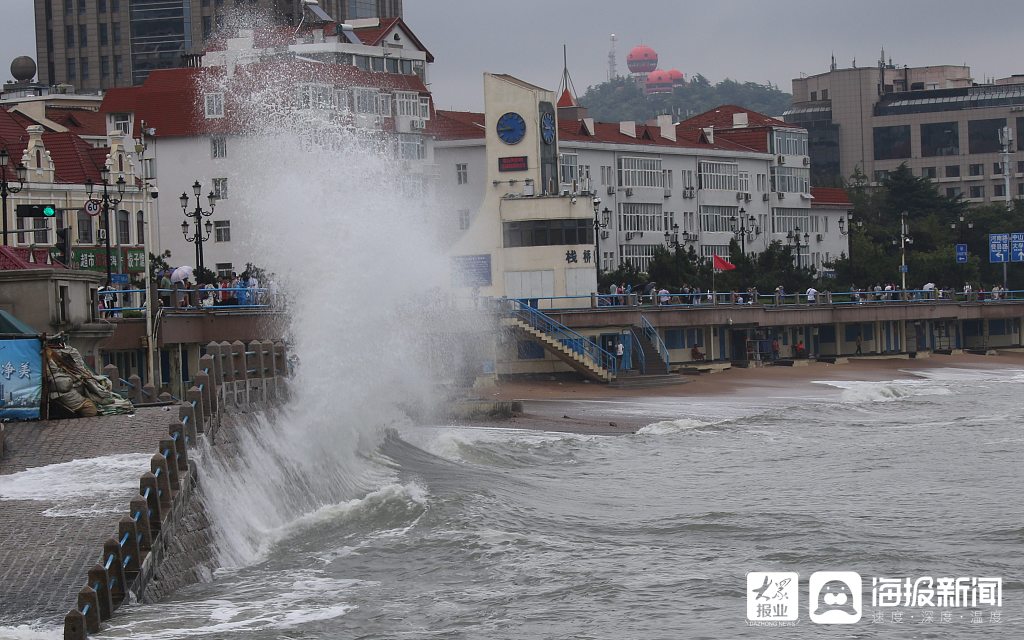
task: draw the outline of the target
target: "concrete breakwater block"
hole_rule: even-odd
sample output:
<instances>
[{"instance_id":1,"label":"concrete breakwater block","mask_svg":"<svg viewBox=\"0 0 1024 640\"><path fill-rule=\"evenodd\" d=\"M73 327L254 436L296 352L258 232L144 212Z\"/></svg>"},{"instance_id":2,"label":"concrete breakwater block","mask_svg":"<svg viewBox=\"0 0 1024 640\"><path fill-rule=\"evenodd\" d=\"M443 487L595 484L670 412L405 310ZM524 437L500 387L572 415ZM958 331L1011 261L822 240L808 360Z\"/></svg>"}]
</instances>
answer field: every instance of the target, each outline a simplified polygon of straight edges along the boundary
<instances>
[{"instance_id":1,"label":"concrete breakwater block","mask_svg":"<svg viewBox=\"0 0 1024 640\"><path fill-rule=\"evenodd\" d=\"M523 412L522 401L463 400L450 405L447 412L449 417L457 419L471 419L485 417L510 418Z\"/></svg>"}]
</instances>

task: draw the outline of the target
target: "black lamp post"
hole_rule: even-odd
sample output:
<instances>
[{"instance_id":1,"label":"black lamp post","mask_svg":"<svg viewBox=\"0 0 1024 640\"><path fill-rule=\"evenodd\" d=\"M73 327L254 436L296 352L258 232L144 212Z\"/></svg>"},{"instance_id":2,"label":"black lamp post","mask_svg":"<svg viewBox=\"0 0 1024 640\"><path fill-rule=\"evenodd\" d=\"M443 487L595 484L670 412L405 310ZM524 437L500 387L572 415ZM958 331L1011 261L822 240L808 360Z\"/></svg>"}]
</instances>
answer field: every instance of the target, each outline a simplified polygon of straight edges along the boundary
<instances>
[{"instance_id":1,"label":"black lamp post","mask_svg":"<svg viewBox=\"0 0 1024 640\"><path fill-rule=\"evenodd\" d=\"M694 242L697 240L697 235L684 231L680 237L679 226L677 223L673 223L670 230L666 230L664 235L666 244L671 247L676 249L681 248L682 244Z\"/></svg>"},{"instance_id":2,"label":"black lamp post","mask_svg":"<svg viewBox=\"0 0 1024 640\"><path fill-rule=\"evenodd\" d=\"M109 221L110 208L117 206L121 201L125 192L126 184L124 177L120 175L115 184L118 196L116 198L108 192L110 173L110 169L104 165L100 172L103 190L101 194L97 194L101 204L103 220L103 230L106 258L106 271L107 275L106 284L109 288L112 279L111 236ZM88 199L93 199L94 185L91 179L87 179L85 185Z\"/></svg>"},{"instance_id":3,"label":"black lamp post","mask_svg":"<svg viewBox=\"0 0 1024 640\"><path fill-rule=\"evenodd\" d=\"M967 230L973 229L973 221L967 220L963 214L959 214L958 221L950 223L950 228L958 232L959 244L966 244L967 240Z\"/></svg>"},{"instance_id":4,"label":"black lamp post","mask_svg":"<svg viewBox=\"0 0 1024 640\"><path fill-rule=\"evenodd\" d=\"M7 166L10 159L9 152L5 146L0 149L0 199L2 199L2 212L3 220L2 224L3 238L3 246L8 245L8 209L7 204L8 196L12 194L16 194L23 189L25 180L27 177L27 168L23 163L19 163L16 168L16 174L18 181L18 186L14 186L8 181L7 172Z\"/></svg>"},{"instance_id":5,"label":"black lamp post","mask_svg":"<svg viewBox=\"0 0 1024 640\"><path fill-rule=\"evenodd\" d=\"M179 200L186 218L181 225L181 230L186 241L196 245L195 252L197 274L204 269L203 243L208 240L212 232L213 224L208 219L205 224L205 237L203 231L202 218L212 216L215 208L217 197L211 190L208 195L209 210L202 210L200 199L202 187L197 179L192 186L193 191L196 201L195 209L190 212L188 208L190 198L186 192L182 193ZM195 232L191 238L188 234L189 226L188 218L195 219Z\"/></svg>"},{"instance_id":6,"label":"black lamp post","mask_svg":"<svg viewBox=\"0 0 1024 640\"><path fill-rule=\"evenodd\" d=\"M597 276L600 277L601 267L600 236L601 230L607 227L610 221L611 210L606 207L599 212L601 201L599 197L593 197L594 221L595 255L595 261Z\"/></svg>"},{"instance_id":7,"label":"black lamp post","mask_svg":"<svg viewBox=\"0 0 1024 640\"><path fill-rule=\"evenodd\" d=\"M744 256L746 255L745 244L749 234L751 240L762 232L756 225L756 218L752 215L745 217L746 212L744 208L739 208L739 217L735 216L730 217L730 221L734 235L741 241L741 250Z\"/></svg>"},{"instance_id":8,"label":"black lamp post","mask_svg":"<svg viewBox=\"0 0 1024 640\"><path fill-rule=\"evenodd\" d=\"M799 271L802 267L801 262L801 247L808 245L810 237L808 233L805 233L801 236L799 227L795 227L793 231L789 232L786 237L789 242L795 245L796 251L796 266Z\"/></svg>"},{"instance_id":9,"label":"black lamp post","mask_svg":"<svg viewBox=\"0 0 1024 640\"><path fill-rule=\"evenodd\" d=\"M900 267L901 277L901 288L906 291L906 275L908 270L907 266L906 255L907 247L913 244L913 239L909 234L909 226L906 220L908 213L904 211L900 213L901 218L900 233L898 240L893 238L892 244L900 247L901 257L901 263Z\"/></svg>"}]
</instances>

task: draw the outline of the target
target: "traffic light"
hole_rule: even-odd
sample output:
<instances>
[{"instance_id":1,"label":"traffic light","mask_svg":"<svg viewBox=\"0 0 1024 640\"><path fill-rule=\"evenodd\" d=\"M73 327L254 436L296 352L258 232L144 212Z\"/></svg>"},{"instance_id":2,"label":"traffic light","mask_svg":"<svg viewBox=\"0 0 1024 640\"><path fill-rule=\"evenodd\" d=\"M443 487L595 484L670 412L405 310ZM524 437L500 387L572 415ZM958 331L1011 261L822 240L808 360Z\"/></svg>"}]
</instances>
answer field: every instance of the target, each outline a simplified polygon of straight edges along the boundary
<instances>
[{"instance_id":1,"label":"traffic light","mask_svg":"<svg viewBox=\"0 0 1024 640\"><path fill-rule=\"evenodd\" d=\"M56 230L56 234L57 240L56 244L57 252L57 260L67 266L70 266L72 257L71 244L71 227L63 227Z\"/></svg>"},{"instance_id":2,"label":"traffic light","mask_svg":"<svg viewBox=\"0 0 1024 640\"><path fill-rule=\"evenodd\" d=\"M56 214L57 210L54 204L18 204L16 208L16 215L20 218L53 218Z\"/></svg>"}]
</instances>

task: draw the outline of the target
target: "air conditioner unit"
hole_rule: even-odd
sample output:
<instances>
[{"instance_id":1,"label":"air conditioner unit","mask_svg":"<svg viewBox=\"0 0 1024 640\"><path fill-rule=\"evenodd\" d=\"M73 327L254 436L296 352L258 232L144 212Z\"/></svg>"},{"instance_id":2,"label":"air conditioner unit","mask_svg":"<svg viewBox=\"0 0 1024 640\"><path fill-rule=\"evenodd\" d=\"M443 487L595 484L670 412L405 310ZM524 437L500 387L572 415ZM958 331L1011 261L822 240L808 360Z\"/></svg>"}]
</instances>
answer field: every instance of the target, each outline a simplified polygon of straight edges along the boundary
<instances>
[{"instance_id":1,"label":"air conditioner unit","mask_svg":"<svg viewBox=\"0 0 1024 640\"><path fill-rule=\"evenodd\" d=\"M610 236L610 232L608 231L601 231L600 235L601 239L608 239Z\"/></svg>"},{"instance_id":2,"label":"air conditioner unit","mask_svg":"<svg viewBox=\"0 0 1024 640\"><path fill-rule=\"evenodd\" d=\"M744 194L744 201L748 203L751 202L752 198L752 194L748 192Z\"/></svg>"},{"instance_id":3,"label":"air conditioner unit","mask_svg":"<svg viewBox=\"0 0 1024 640\"><path fill-rule=\"evenodd\" d=\"M664 197L667 198L671 197L672 194L671 189L667 188L665 188L664 191Z\"/></svg>"},{"instance_id":4,"label":"air conditioner unit","mask_svg":"<svg viewBox=\"0 0 1024 640\"><path fill-rule=\"evenodd\" d=\"M633 194L633 189L631 188L626 188L625 190L625 194L627 197L631 197Z\"/></svg>"},{"instance_id":5,"label":"air conditioner unit","mask_svg":"<svg viewBox=\"0 0 1024 640\"><path fill-rule=\"evenodd\" d=\"M768 193L764 193L762 199L764 202L768 202L770 197L770 194Z\"/></svg>"},{"instance_id":6,"label":"air conditioner unit","mask_svg":"<svg viewBox=\"0 0 1024 640\"><path fill-rule=\"evenodd\" d=\"M605 193L610 196L615 195L616 191L616 190L614 186L608 186L607 188L607 192Z\"/></svg>"},{"instance_id":7,"label":"air conditioner unit","mask_svg":"<svg viewBox=\"0 0 1024 640\"><path fill-rule=\"evenodd\" d=\"M563 196L568 196L573 190L573 185L568 183L561 183L559 187L559 193Z\"/></svg>"},{"instance_id":8,"label":"air conditioner unit","mask_svg":"<svg viewBox=\"0 0 1024 640\"><path fill-rule=\"evenodd\" d=\"M803 160L803 165L805 166L809 166L810 162L809 157L804 157Z\"/></svg>"},{"instance_id":9,"label":"air conditioner unit","mask_svg":"<svg viewBox=\"0 0 1024 640\"><path fill-rule=\"evenodd\" d=\"M425 129L426 123L425 125L425 120L419 119L412 119L409 123L410 130L421 130Z\"/></svg>"},{"instance_id":10,"label":"air conditioner unit","mask_svg":"<svg viewBox=\"0 0 1024 640\"><path fill-rule=\"evenodd\" d=\"M783 192L779 192L777 193L779 201L780 200L782 200L785 198L785 194Z\"/></svg>"},{"instance_id":11,"label":"air conditioner unit","mask_svg":"<svg viewBox=\"0 0 1024 640\"><path fill-rule=\"evenodd\" d=\"M785 156L783 155L779 155L777 159L777 163L780 165L784 165L785 163Z\"/></svg>"},{"instance_id":12,"label":"air conditioner unit","mask_svg":"<svg viewBox=\"0 0 1024 640\"><path fill-rule=\"evenodd\" d=\"M816 235L816 239L819 243L820 242L824 240L824 238L823 234L820 234L820 233Z\"/></svg>"}]
</instances>

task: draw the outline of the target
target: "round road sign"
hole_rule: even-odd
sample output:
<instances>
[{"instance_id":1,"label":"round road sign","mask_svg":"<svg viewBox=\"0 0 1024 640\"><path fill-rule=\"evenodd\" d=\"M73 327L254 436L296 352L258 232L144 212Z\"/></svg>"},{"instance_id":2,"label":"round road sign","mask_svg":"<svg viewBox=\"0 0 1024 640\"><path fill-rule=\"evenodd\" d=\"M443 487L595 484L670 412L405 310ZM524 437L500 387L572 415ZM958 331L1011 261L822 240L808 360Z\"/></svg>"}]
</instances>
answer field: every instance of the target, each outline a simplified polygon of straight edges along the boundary
<instances>
[{"instance_id":1,"label":"round road sign","mask_svg":"<svg viewBox=\"0 0 1024 640\"><path fill-rule=\"evenodd\" d=\"M83 208L88 215L93 216L98 215L101 211L101 204L99 201L90 199L85 204Z\"/></svg>"}]
</instances>

